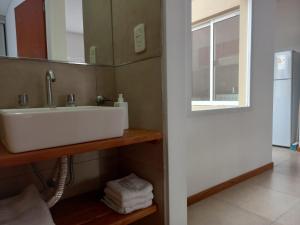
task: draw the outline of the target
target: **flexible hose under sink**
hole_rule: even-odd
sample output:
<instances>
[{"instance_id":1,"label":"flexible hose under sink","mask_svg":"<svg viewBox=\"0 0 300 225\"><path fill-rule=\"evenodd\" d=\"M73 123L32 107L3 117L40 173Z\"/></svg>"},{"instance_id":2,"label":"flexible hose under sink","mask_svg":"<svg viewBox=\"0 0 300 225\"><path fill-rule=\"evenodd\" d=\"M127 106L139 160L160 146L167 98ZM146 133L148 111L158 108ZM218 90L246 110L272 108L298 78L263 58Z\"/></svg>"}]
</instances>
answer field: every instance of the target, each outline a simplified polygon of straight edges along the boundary
<instances>
[{"instance_id":1,"label":"flexible hose under sink","mask_svg":"<svg viewBox=\"0 0 300 225\"><path fill-rule=\"evenodd\" d=\"M48 207L51 208L60 200L64 192L68 171L68 158L69 157L65 156L59 159L59 176L55 193L54 194L47 202Z\"/></svg>"}]
</instances>

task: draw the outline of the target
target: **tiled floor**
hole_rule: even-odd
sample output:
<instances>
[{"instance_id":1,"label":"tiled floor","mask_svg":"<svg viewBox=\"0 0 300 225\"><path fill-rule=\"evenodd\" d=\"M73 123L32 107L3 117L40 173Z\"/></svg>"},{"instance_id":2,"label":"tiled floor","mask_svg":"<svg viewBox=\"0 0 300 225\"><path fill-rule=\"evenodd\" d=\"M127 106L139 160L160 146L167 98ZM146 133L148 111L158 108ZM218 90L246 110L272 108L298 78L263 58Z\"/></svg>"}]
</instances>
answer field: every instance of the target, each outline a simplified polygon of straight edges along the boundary
<instances>
[{"instance_id":1,"label":"tiled floor","mask_svg":"<svg viewBox=\"0 0 300 225\"><path fill-rule=\"evenodd\" d=\"M286 149L273 148L273 159L275 166L273 171L269 171L222 192L196 204L188 208L188 224L191 225L300 225L300 153L293 152Z\"/></svg>"}]
</instances>

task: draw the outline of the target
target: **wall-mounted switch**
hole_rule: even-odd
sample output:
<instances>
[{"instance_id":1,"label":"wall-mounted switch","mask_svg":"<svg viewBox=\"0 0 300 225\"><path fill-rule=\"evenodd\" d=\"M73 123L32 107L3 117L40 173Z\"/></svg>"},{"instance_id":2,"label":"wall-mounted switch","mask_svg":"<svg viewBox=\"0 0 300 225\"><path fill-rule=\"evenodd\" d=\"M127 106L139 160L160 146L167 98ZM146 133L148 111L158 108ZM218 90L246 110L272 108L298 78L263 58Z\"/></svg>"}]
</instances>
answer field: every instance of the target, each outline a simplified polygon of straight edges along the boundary
<instances>
[{"instance_id":1,"label":"wall-mounted switch","mask_svg":"<svg viewBox=\"0 0 300 225\"><path fill-rule=\"evenodd\" d=\"M146 46L145 33L145 24L138 24L134 29L134 41L135 53L140 53L146 50Z\"/></svg>"},{"instance_id":2,"label":"wall-mounted switch","mask_svg":"<svg viewBox=\"0 0 300 225\"><path fill-rule=\"evenodd\" d=\"M96 61L97 55L97 50L96 46L91 46L89 50L90 55L89 56L89 60L90 58L89 63L92 64L96 64L97 59Z\"/></svg>"}]
</instances>

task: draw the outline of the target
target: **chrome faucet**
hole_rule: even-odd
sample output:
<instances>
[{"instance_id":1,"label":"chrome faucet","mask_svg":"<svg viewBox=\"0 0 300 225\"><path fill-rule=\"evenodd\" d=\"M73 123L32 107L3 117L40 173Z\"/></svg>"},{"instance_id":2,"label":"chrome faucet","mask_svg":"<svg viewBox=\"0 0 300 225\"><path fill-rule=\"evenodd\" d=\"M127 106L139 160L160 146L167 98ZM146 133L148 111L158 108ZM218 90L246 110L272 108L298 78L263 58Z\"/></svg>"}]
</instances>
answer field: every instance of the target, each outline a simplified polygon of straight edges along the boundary
<instances>
[{"instance_id":1,"label":"chrome faucet","mask_svg":"<svg viewBox=\"0 0 300 225\"><path fill-rule=\"evenodd\" d=\"M56 78L53 71L52 70L48 70L46 73L46 88L47 94L46 92L47 98L47 105L48 107L52 107L54 108L55 106L53 98L52 85L52 83L56 81Z\"/></svg>"},{"instance_id":2,"label":"chrome faucet","mask_svg":"<svg viewBox=\"0 0 300 225\"><path fill-rule=\"evenodd\" d=\"M67 95L67 99L66 106L69 107L75 107L76 105L76 103L75 94L69 94Z\"/></svg>"}]
</instances>

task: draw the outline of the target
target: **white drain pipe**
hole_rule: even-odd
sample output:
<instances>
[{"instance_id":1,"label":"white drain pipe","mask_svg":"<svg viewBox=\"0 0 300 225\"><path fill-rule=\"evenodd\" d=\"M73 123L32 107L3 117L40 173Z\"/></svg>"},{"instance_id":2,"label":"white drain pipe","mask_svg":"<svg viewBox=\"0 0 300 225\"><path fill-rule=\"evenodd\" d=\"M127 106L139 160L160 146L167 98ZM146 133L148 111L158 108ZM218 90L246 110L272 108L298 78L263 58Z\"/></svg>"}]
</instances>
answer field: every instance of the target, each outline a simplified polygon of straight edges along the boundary
<instances>
[{"instance_id":1,"label":"white drain pipe","mask_svg":"<svg viewBox=\"0 0 300 225\"><path fill-rule=\"evenodd\" d=\"M68 172L68 158L69 157L65 156L61 158L60 157L59 168L59 178L58 178L56 190L53 196L47 202L48 207L51 208L60 200L64 192L65 187L66 183L66 180Z\"/></svg>"}]
</instances>

